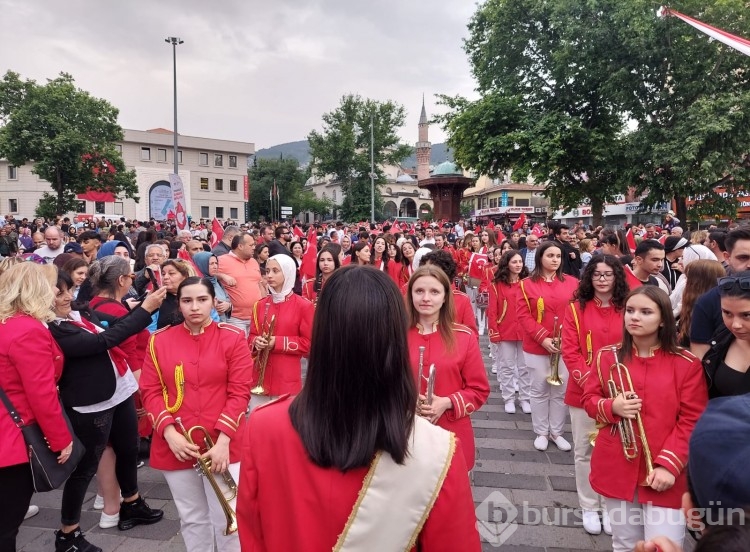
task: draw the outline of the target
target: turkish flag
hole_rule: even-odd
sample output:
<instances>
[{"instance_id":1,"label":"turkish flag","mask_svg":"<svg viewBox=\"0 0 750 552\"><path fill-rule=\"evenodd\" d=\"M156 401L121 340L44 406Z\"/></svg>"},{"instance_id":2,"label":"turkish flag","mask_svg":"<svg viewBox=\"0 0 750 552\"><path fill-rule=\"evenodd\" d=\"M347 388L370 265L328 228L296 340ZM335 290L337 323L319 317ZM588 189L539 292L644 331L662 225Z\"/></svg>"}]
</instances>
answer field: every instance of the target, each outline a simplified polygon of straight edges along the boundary
<instances>
[{"instance_id":1,"label":"turkish flag","mask_svg":"<svg viewBox=\"0 0 750 552\"><path fill-rule=\"evenodd\" d=\"M513 228L514 231L519 230L523 225L526 221L526 217L525 213L521 213L521 214L514 225Z\"/></svg>"},{"instance_id":2,"label":"turkish flag","mask_svg":"<svg viewBox=\"0 0 750 552\"><path fill-rule=\"evenodd\" d=\"M309 228L307 238L308 241L306 250L304 251L300 269L300 274L304 281L315 278L317 253L317 238L315 228L311 225Z\"/></svg>"},{"instance_id":3,"label":"turkish flag","mask_svg":"<svg viewBox=\"0 0 750 552\"><path fill-rule=\"evenodd\" d=\"M632 227L627 230L626 234L626 238L628 246L632 254L633 253L634 253L637 246L635 240L632 230Z\"/></svg>"},{"instance_id":4,"label":"turkish flag","mask_svg":"<svg viewBox=\"0 0 750 552\"><path fill-rule=\"evenodd\" d=\"M532 229L532 234L533 234L538 237L543 237L544 233L539 225L540 224L535 224Z\"/></svg>"},{"instance_id":5,"label":"turkish flag","mask_svg":"<svg viewBox=\"0 0 750 552\"><path fill-rule=\"evenodd\" d=\"M223 228L215 216L212 222L212 234L210 244L212 248L216 247L223 237L224 232Z\"/></svg>"},{"instance_id":6,"label":"turkish flag","mask_svg":"<svg viewBox=\"0 0 750 552\"><path fill-rule=\"evenodd\" d=\"M399 232L400 230L400 226L397 222L397 218L394 220L390 229L390 233L393 234L395 234Z\"/></svg>"},{"instance_id":7,"label":"turkish flag","mask_svg":"<svg viewBox=\"0 0 750 552\"><path fill-rule=\"evenodd\" d=\"M476 253L472 253L469 262L469 277L472 278L481 279L483 276L483 270L488 261L488 256L485 254Z\"/></svg>"}]
</instances>

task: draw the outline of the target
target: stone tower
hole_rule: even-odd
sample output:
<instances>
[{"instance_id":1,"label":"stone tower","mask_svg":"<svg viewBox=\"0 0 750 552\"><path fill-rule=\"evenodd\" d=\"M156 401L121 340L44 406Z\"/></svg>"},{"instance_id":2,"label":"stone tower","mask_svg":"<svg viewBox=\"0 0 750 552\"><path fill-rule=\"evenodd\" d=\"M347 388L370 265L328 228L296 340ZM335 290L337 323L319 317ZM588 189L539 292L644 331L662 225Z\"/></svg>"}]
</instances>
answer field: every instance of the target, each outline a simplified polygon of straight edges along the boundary
<instances>
[{"instance_id":1,"label":"stone tower","mask_svg":"<svg viewBox=\"0 0 750 552\"><path fill-rule=\"evenodd\" d=\"M418 141L416 145L417 173L417 181L428 179L430 176L431 143L428 140L428 124L423 95L423 102L418 127Z\"/></svg>"}]
</instances>

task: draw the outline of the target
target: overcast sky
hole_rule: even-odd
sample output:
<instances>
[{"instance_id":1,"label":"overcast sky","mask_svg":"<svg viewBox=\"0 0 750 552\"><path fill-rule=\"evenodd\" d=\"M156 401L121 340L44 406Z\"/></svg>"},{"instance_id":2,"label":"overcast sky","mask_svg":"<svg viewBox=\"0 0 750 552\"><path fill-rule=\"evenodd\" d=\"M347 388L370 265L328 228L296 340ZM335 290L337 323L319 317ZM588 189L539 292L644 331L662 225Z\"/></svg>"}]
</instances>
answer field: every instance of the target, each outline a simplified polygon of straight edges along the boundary
<instances>
[{"instance_id":1,"label":"overcast sky","mask_svg":"<svg viewBox=\"0 0 750 552\"><path fill-rule=\"evenodd\" d=\"M429 116L436 114L435 93L471 95L474 85L462 44L468 21L476 7L472 1L424 0L217 0L213 2L194 0L119 0L0 0L3 25L0 34L0 71L13 70L40 83L64 70L73 75L78 86L113 103L120 111L120 125L130 129L173 128L172 47L163 41L168 36L178 36L186 42L177 48L178 97L178 127L181 134L254 142L258 149L305 138L312 128L321 129L321 115L336 108L342 95L352 93L379 100L394 100L407 108L407 123L399 132L403 140L413 145L417 138L417 125L423 92ZM430 141L443 142L445 134L434 124L430 130Z\"/></svg>"}]
</instances>

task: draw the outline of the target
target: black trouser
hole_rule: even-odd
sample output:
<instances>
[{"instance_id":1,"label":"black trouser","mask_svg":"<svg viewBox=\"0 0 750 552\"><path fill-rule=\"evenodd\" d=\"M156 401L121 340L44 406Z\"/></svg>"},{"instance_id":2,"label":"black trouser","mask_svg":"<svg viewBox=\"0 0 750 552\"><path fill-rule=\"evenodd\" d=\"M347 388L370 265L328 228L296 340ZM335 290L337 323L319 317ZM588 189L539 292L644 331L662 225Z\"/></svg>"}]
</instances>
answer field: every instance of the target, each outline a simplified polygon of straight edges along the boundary
<instances>
[{"instance_id":1,"label":"black trouser","mask_svg":"<svg viewBox=\"0 0 750 552\"><path fill-rule=\"evenodd\" d=\"M97 471L99 462L107 444L111 445L116 456L115 472L123 498L127 499L138 493L137 480L138 434L137 419L133 396L122 403L106 411L84 414L77 412L71 408L66 407L66 412L70 419L73 430L87 450L80 463L65 484L61 510L61 521L63 525L75 525L79 523L83 503L88 486Z\"/></svg>"},{"instance_id":2,"label":"black trouser","mask_svg":"<svg viewBox=\"0 0 750 552\"><path fill-rule=\"evenodd\" d=\"M0 497L2 497L2 515L0 515L0 552L16 552L16 538L21 524L28 509L34 491L30 467L28 463L0 468Z\"/></svg>"}]
</instances>

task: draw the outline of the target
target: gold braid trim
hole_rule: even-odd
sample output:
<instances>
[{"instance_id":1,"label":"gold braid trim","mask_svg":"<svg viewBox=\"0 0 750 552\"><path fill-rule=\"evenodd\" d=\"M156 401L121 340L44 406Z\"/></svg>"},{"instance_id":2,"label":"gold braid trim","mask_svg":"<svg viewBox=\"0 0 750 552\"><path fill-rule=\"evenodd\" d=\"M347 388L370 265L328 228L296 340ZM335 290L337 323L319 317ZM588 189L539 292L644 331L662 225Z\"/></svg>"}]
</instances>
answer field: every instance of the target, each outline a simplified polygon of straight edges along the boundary
<instances>
[{"instance_id":1,"label":"gold braid trim","mask_svg":"<svg viewBox=\"0 0 750 552\"><path fill-rule=\"evenodd\" d=\"M541 325L544 314L544 301L542 297L539 297L537 301L537 306L536 304L537 312L537 323Z\"/></svg>"},{"instance_id":2,"label":"gold braid trim","mask_svg":"<svg viewBox=\"0 0 750 552\"><path fill-rule=\"evenodd\" d=\"M591 331L588 331L586 338L586 343L587 355L586 364L590 366L593 358L593 354L592 335Z\"/></svg>"},{"instance_id":3,"label":"gold braid trim","mask_svg":"<svg viewBox=\"0 0 750 552\"><path fill-rule=\"evenodd\" d=\"M378 451L372 461L369 469L366 475L354 506L348 518L344 529L338 538L338 540L333 550L335 552L342 550L346 536L356 516L369 487L379 461L382 455L382 451Z\"/></svg>"},{"instance_id":4,"label":"gold braid trim","mask_svg":"<svg viewBox=\"0 0 750 552\"><path fill-rule=\"evenodd\" d=\"M183 402L184 396L184 386L185 382L184 375L184 368L182 363L175 366L175 383L177 391L177 396L174 404L169 407L169 399L168 390L164 382L160 368L156 357L154 343L155 345L155 333L150 337L149 346L149 352L161 384L163 397L166 409L171 415L179 410Z\"/></svg>"}]
</instances>

